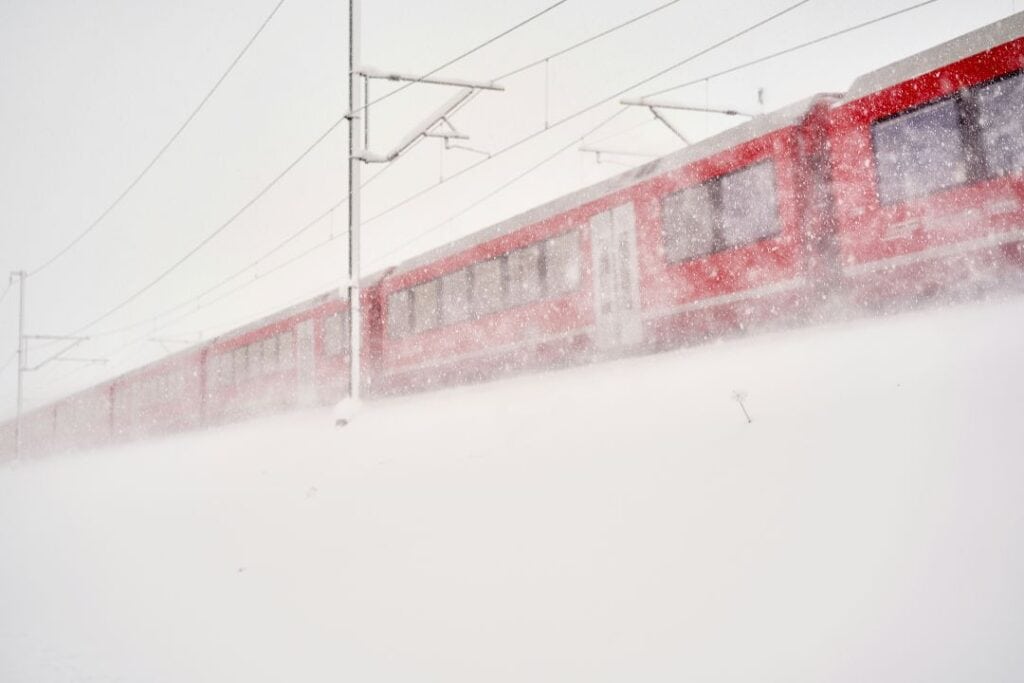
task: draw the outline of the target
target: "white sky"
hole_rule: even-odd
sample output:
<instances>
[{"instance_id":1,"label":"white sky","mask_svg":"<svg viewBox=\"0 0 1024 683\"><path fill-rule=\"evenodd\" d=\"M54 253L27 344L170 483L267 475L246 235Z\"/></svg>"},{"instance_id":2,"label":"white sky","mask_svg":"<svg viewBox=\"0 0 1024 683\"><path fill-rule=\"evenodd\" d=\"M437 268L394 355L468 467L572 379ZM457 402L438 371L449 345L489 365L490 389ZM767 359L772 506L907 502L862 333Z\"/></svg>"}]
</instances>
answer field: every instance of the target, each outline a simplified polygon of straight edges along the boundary
<instances>
[{"instance_id":1,"label":"white sky","mask_svg":"<svg viewBox=\"0 0 1024 683\"><path fill-rule=\"evenodd\" d=\"M144 2L120 0L86 3L50 0L7 0L0 5L0 128L4 133L0 169L0 273L37 267L88 225L117 196L191 111L271 9L277 0ZM79 245L28 283L26 327L31 334L66 334L140 288L233 214L345 110L347 4L346 0L287 0L262 35L182 136L124 202ZM410 244L411 238L451 216L591 128L620 107L611 102L461 176L364 228L364 262L370 271L408 257L622 170L570 149L455 221ZM1016 0L940 0L932 5L786 56L666 95L678 101L758 110L756 90L763 86L767 111L819 91L843 91L857 75L1016 12ZM792 3L788 0L685 1L550 63L549 118L553 121L601 99ZM142 297L94 329L100 331L142 321L193 296L251 261L339 200L345 191L345 129L343 125L262 199L190 261ZM550 4L549 0L516 2L366 0L363 9L363 62L381 68L424 73ZM573 0L445 71L446 75L487 80L661 4L665 1ZM915 3L911 0L813 0L788 15L630 93L636 96L696 78ZM205 338L319 292L344 272L344 238L151 335L160 337ZM544 68L540 67L505 80L506 93L483 93L456 115L455 122L477 148L494 151L544 126ZM157 342L126 343L147 335L145 327L83 343L74 355L111 357L108 365L83 368L55 363L26 377L26 401L32 406L165 354ZM479 158L469 152L440 152L437 140L422 142L364 193L365 218ZM372 149L382 152L452 92L418 85L380 104L372 113ZM629 110L587 139L607 147L661 154L677 148L676 139L642 110ZM264 271L344 229L344 207L256 269ZM17 291L0 303L0 365L17 345ZM715 133L736 120L699 114L676 114L673 118L693 140ZM0 416L14 413L15 377L13 362L0 376ZM226 292L258 271L251 271L220 290Z\"/></svg>"}]
</instances>

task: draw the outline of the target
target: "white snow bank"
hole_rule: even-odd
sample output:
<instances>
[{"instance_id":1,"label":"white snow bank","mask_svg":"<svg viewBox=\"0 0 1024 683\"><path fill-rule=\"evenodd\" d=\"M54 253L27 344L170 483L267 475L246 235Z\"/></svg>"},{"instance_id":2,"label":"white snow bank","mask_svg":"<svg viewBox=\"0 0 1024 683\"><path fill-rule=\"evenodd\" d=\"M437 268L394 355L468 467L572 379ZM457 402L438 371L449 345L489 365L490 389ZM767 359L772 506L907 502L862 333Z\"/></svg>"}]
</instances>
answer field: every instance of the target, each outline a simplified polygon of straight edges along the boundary
<instances>
[{"instance_id":1,"label":"white snow bank","mask_svg":"<svg viewBox=\"0 0 1024 683\"><path fill-rule=\"evenodd\" d=\"M703 348L369 404L345 430L334 429L329 411L280 418L134 447L48 459L0 468L0 680L7 682L122 681L754 681L1005 681L1024 678L1024 302L1017 300L739 340ZM732 396L744 390L751 425Z\"/></svg>"}]
</instances>

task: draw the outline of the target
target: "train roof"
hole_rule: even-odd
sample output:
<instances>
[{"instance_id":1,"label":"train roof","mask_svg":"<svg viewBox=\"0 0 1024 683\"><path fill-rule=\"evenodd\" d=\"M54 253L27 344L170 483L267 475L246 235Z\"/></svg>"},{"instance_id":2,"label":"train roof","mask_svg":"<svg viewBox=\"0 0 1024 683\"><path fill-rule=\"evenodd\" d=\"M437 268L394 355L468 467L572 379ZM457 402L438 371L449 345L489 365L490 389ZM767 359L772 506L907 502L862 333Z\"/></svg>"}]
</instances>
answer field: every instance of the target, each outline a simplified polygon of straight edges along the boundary
<instances>
[{"instance_id":1,"label":"train roof","mask_svg":"<svg viewBox=\"0 0 1024 683\"><path fill-rule=\"evenodd\" d=\"M574 191L493 225L399 263L393 269L396 274L405 273L476 245L513 232L524 226L546 219L587 203L594 198L610 194L667 171L731 148L748 141L801 122L813 105L820 100L837 97L830 94L817 94L753 119L679 150L590 186Z\"/></svg>"},{"instance_id":2,"label":"train roof","mask_svg":"<svg viewBox=\"0 0 1024 683\"><path fill-rule=\"evenodd\" d=\"M924 51L882 67L856 78L843 102L852 101L930 72L944 66L1018 38L1024 35L1024 12L1020 12Z\"/></svg>"}]
</instances>

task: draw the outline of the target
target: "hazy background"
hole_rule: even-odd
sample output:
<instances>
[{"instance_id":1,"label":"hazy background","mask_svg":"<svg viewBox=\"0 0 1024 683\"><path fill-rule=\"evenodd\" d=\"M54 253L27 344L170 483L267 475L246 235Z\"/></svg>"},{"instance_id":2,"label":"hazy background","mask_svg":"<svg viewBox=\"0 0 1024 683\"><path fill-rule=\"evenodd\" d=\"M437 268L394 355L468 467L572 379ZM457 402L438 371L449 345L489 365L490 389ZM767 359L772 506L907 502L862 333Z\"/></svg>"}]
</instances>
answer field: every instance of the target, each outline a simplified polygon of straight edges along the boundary
<instances>
[{"instance_id":1,"label":"hazy background","mask_svg":"<svg viewBox=\"0 0 1024 683\"><path fill-rule=\"evenodd\" d=\"M116 197L185 119L275 5L277 0L82 3L8 0L0 5L0 267L2 292L10 269L35 269L88 225ZM324 131L346 108L347 1L287 0L267 28L185 132L121 205L72 251L27 283L27 330L34 334L68 334L148 282L234 213ZM700 2L684 0L658 14L550 62L547 114L543 65L505 80L506 93L483 93L453 118L475 148L493 151L562 118L790 4L793 0ZM623 169L577 151L575 145L504 191L416 241L414 236L444 221L585 132L620 108L612 102L546 133L365 226L363 259L368 273ZM1012 0L940 0L924 8L777 59L665 95L680 102L758 110L757 89L763 87L765 111L819 91L846 90L855 76L1003 17L1019 9ZM145 337L204 339L326 289L345 271L342 238L208 306L208 302L345 229L344 205L281 251L193 305L194 313L156 331L168 317L128 332L96 337L73 354L110 357L108 365L83 368L56 363L26 377L26 399L31 406L163 355L167 349ZM136 323L192 298L258 256L337 202L345 192L346 127L340 126L280 183L183 267L90 333ZM548 0L509 3L445 0L428 3L381 0L363 2L364 64L422 74L550 4ZM912 4L913 0L814 0L782 18L635 90L635 96L691 80ZM562 48L665 1L574 0L445 71L445 75L486 80ZM428 139L364 191L364 219L480 158L466 151L440 152L440 141ZM453 91L420 84L372 108L372 150L383 152ZM659 155L676 149L679 142L644 110L629 110L587 138L587 143ZM17 291L13 288L0 305L0 365L7 361L17 344ZM673 118L694 141L734 124L736 119L700 114L673 114ZM15 375L13 362L0 375L0 417L14 413ZM625 164L642 163L642 157L616 157ZM38 349L30 359L40 361L50 349ZM377 82L373 97L390 88Z\"/></svg>"}]
</instances>

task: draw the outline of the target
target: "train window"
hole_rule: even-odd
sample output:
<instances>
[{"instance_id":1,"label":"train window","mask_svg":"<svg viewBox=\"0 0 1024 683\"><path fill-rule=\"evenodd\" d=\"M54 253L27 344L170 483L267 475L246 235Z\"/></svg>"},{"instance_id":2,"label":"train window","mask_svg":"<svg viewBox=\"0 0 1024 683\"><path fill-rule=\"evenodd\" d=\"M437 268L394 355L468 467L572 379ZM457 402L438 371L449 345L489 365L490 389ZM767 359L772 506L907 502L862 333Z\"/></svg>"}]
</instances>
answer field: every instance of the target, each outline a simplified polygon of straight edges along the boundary
<instances>
[{"instance_id":1,"label":"train window","mask_svg":"<svg viewBox=\"0 0 1024 683\"><path fill-rule=\"evenodd\" d=\"M1024 74L1018 73L1010 77L1001 79L975 89L973 93L981 146L989 176L1001 176L1024 171Z\"/></svg>"},{"instance_id":2,"label":"train window","mask_svg":"<svg viewBox=\"0 0 1024 683\"><path fill-rule=\"evenodd\" d=\"M873 135L879 198L883 204L891 204L921 196L965 182L969 176L963 138L960 127L960 112L955 99L945 99L873 125Z\"/></svg>"},{"instance_id":3,"label":"train window","mask_svg":"<svg viewBox=\"0 0 1024 683\"><path fill-rule=\"evenodd\" d=\"M248 345L249 369L249 376L254 378L259 376L264 373L263 366L263 361L262 346L261 342L256 342Z\"/></svg>"},{"instance_id":4,"label":"train window","mask_svg":"<svg viewBox=\"0 0 1024 683\"><path fill-rule=\"evenodd\" d=\"M403 290L392 293L388 298L388 329L389 333L392 338L398 338L407 335L411 329L411 294L409 290Z\"/></svg>"},{"instance_id":5,"label":"train window","mask_svg":"<svg viewBox=\"0 0 1024 683\"><path fill-rule=\"evenodd\" d=\"M235 349L234 354L234 377L236 385L241 383L247 376L247 347L240 347Z\"/></svg>"},{"instance_id":6,"label":"train window","mask_svg":"<svg viewBox=\"0 0 1024 683\"><path fill-rule=\"evenodd\" d=\"M668 262L676 262L693 258L714 251L715 237L714 183L710 182L684 189L665 198L662 203L662 227L665 249L665 257Z\"/></svg>"},{"instance_id":7,"label":"train window","mask_svg":"<svg viewBox=\"0 0 1024 683\"><path fill-rule=\"evenodd\" d=\"M341 312L336 312L326 317L324 321L324 353L329 356L340 355L344 349L346 339L345 320Z\"/></svg>"},{"instance_id":8,"label":"train window","mask_svg":"<svg viewBox=\"0 0 1024 683\"><path fill-rule=\"evenodd\" d=\"M500 257L479 263L473 265L472 299L475 313L479 315L487 314L501 309L504 304L504 288L502 268L502 261Z\"/></svg>"},{"instance_id":9,"label":"train window","mask_svg":"<svg viewBox=\"0 0 1024 683\"><path fill-rule=\"evenodd\" d=\"M229 387L233 382L233 363L231 353L222 353L215 357L219 366L218 374L219 376L219 383L221 387Z\"/></svg>"},{"instance_id":10,"label":"train window","mask_svg":"<svg viewBox=\"0 0 1024 683\"><path fill-rule=\"evenodd\" d=\"M435 279L411 288L413 307L413 332L419 332L437 327L439 322L439 280Z\"/></svg>"},{"instance_id":11,"label":"train window","mask_svg":"<svg viewBox=\"0 0 1024 683\"><path fill-rule=\"evenodd\" d=\"M539 299L542 295L541 248L539 243L510 252L507 257L509 293L509 300L512 305L522 305Z\"/></svg>"},{"instance_id":12,"label":"train window","mask_svg":"<svg viewBox=\"0 0 1024 683\"><path fill-rule=\"evenodd\" d=\"M278 366L278 340L276 336L271 336L263 340L262 344L264 372L270 374L276 371Z\"/></svg>"},{"instance_id":13,"label":"train window","mask_svg":"<svg viewBox=\"0 0 1024 683\"><path fill-rule=\"evenodd\" d=\"M546 241L544 249L545 277L547 293L550 296L558 296L575 290L578 286L581 278L579 237L579 231L574 229Z\"/></svg>"},{"instance_id":14,"label":"train window","mask_svg":"<svg viewBox=\"0 0 1024 683\"><path fill-rule=\"evenodd\" d=\"M445 323L461 322L469 318L471 312L470 303L470 274L468 270L463 269L444 275L441 279L442 316Z\"/></svg>"},{"instance_id":15,"label":"train window","mask_svg":"<svg viewBox=\"0 0 1024 683\"><path fill-rule=\"evenodd\" d=\"M736 172L725 175L719 179L722 211L721 236L722 247L727 248L750 243L777 234L780 229L777 209L774 166L771 161L763 161Z\"/></svg>"},{"instance_id":16,"label":"train window","mask_svg":"<svg viewBox=\"0 0 1024 683\"><path fill-rule=\"evenodd\" d=\"M278 351L279 367L282 369L288 369L294 366L295 357L294 350L294 333L291 329L281 332L278 336Z\"/></svg>"}]
</instances>

